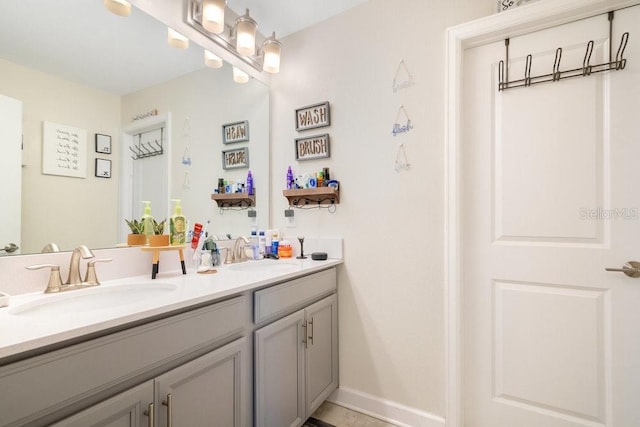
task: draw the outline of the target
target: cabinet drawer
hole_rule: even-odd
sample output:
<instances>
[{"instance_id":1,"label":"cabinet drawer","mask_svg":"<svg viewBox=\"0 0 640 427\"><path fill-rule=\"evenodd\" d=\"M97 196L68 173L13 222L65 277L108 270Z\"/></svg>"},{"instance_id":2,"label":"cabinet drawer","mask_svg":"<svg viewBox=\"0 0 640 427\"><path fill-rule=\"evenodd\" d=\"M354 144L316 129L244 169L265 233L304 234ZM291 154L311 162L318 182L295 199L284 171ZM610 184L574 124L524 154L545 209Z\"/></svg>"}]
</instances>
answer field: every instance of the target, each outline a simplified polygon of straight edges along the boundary
<instances>
[{"instance_id":1,"label":"cabinet drawer","mask_svg":"<svg viewBox=\"0 0 640 427\"><path fill-rule=\"evenodd\" d=\"M259 324L283 316L293 311L311 303L318 299L331 293L335 292L337 284L336 279L336 269L332 268L324 271L254 292L254 323Z\"/></svg>"},{"instance_id":2,"label":"cabinet drawer","mask_svg":"<svg viewBox=\"0 0 640 427\"><path fill-rule=\"evenodd\" d=\"M77 401L105 391L118 384L146 373L200 349L244 333L244 318L246 311L246 298L241 296L229 300L92 340L18 362L0 368L0 388L2 395L0 402L0 426L23 425L63 408Z\"/></svg>"}]
</instances>

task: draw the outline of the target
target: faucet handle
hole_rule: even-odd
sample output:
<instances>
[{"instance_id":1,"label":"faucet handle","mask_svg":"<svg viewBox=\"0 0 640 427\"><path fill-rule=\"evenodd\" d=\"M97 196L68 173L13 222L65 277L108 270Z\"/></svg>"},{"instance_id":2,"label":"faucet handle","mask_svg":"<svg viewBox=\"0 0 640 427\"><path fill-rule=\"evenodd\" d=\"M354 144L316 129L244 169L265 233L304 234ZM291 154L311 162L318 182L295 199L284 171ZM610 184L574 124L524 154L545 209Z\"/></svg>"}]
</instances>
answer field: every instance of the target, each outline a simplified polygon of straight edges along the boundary
<instances>
[{"instance_id":1,"label":"faucet handle","mask_svg":"<svg viewBox=\"0 0 640 427\"><path fill-rule=\"evenodd\" d=\"M47 293L53 293L61 291L63 285L62 280L60 274L60 269L59 265L51 264L40 264L38 265L26 266L27 269L32 270L36 270L50 267L51 271L47 287L44 292Z\"/></svg>"},{"instance_id":2,"label":"faucet handle","mask_svg":"<svg viewBox=\"0 0 640 427\"><path fill-rule=\"evenodd\" d=\"M97 276L95 266L96 262L111 262L113 258L102 258L100 259L93 259L88 262L87 267L84 283L90 285L99 285L100 283Z\"/></svg>"}]
</instances>

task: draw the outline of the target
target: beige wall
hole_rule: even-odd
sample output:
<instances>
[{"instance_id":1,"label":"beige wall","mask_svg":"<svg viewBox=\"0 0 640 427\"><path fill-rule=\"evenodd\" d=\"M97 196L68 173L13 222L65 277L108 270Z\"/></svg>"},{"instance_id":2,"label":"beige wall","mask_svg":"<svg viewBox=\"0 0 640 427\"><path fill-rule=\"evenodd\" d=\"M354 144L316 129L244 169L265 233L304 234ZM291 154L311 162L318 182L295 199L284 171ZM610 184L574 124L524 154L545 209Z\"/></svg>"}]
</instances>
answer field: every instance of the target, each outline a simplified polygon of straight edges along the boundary
<instances>
[{"instance_id":1,"label":"beige wall","mask_svg":"<svg viewBox=\"0 0 640 427\"><path fill-rule=\"evenodd\" d=\"M46 242L54 242L62 248L70 249L82 243L90 244L92 248L115 246L118 184L117 176L118 164L118 131L120 127L120 97L45 74L4 60L0 60L0 93L21 100L23 104L23 128L24 140L22 178L22 253L39 252ZM42 121L50 121L87 130L87 178L83 179L42 174ZM94 133L111 134L113 154L109 155L99 155L95 152ZM95 157L112 159L112 179L95 178Z\"/></svg>"},{"instance_id":2,"label":"beige wall","mask_svg":"<svg viewBox=\"0 0 640 427\"><path fill-rule=\"evenodd\" d=\"M272 79L272 126L273 224L290 235L332 235L345 237L345 263L339 278L340 324L340 387L386 400L437 416L445 416L445 394L443 252L443 187L445 27L493 13L494 0L470 1L372 0L343 14L283 39L282 71ZM282 213L288 203L281 195L288 164L298 173L311 172L330 166L332 177L341 181L341 203L334 214L321 210L296 210L296 228L287 228ZM331 102L331 127L300 133L295 132L293 118L295 108L322 101ZM328 132L331 138L331 159L296 162L293 141L297 136ZM402 59L415 79L415 86L394 93L392 86L395 73ZM394 137L391 132L400 104L404 106L415 128L411 132ZM396 173L394 163L399 144L403 142L411 169Z\"/></svg>"}]
</instances>

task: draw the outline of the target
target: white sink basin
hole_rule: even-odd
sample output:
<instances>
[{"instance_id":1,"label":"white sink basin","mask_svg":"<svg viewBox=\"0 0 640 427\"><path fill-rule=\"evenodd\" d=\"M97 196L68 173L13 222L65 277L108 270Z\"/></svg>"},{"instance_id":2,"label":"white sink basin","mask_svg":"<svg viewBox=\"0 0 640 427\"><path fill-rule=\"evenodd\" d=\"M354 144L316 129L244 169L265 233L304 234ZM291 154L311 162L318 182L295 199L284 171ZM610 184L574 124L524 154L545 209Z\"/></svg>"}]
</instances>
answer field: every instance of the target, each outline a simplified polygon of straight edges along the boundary
<instances>
[{"instance_id":1,"label":"white sink basin","mask_svg":"<svg viewBox=\"0 0 640 427\"><path fill-rule=\"evenodd\" d=\"M118 285L100 286L84 289L68 291L57 294L43 295L37 299L9 307L9 314L30 316L37 315L50 315L101 311L134 304L138 304L142 301L154 300L168 295L176 290L177 286L173 284L151 282L153 283L126 284Z\"/></svg>"},{"instance_id":2,"label":"white sink basin","mask_svg":"<svg viewBox=\"0 0 640 427\"><path fill-rule=\"evenodd\" d=\"M300 264L295 262L290 262L278 260L273 260L265 259L267 260L249 261L227 265L229 270L250 272L254 271L265 272L285 272L297 270L301 268Z\"/></svg>"}]
</instances>

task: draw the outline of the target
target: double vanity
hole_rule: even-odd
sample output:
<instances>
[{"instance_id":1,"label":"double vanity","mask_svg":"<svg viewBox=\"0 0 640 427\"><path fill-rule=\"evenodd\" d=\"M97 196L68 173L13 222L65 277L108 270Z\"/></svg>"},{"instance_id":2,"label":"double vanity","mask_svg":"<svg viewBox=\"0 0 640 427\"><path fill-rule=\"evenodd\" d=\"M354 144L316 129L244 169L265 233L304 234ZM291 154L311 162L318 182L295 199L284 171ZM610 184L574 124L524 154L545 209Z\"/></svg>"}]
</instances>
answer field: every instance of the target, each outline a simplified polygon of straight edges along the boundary
<instances>
[{"instance_id":1,"label":"double vanity","mask_svg":"<svg viewBox=\"0 0 640 427\"><path fill-rule=\"evenodd\" d=\"M153 282L148 276L114 280L96 287L56 294L29 294L13 297L9 306L0 309L0 426L32 425L81 426L95 425L196 426L244 427L253 426L300 426L338 386L337 281L336 269L342 260L317 261L292 259L251 261L220 267L216 274L162 274Z\"/></svg>"}]
</instances>

